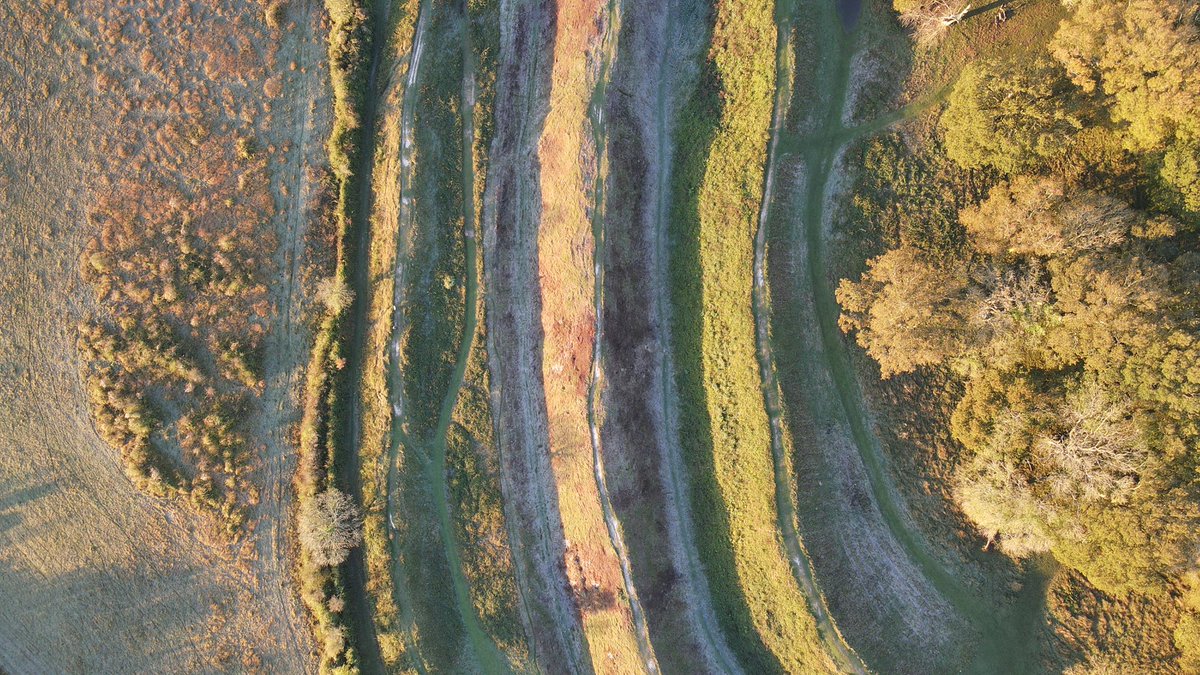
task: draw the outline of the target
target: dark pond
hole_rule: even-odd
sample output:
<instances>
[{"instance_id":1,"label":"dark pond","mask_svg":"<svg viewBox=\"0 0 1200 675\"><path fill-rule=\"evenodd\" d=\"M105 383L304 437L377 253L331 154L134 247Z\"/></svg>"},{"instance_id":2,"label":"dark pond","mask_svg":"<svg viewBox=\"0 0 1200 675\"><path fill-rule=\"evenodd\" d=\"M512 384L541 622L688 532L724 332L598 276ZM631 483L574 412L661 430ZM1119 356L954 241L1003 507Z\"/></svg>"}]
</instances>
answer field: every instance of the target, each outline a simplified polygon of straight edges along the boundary
<instances>
[{"instance_id":1,"label":"dark pond","mask_svg":"<svg viewBox=\"0 0 1200 675\"><path fill-rule=\"evenodd\" d=\"M849 31L854 29L861 13L862 5L862 0L837 0L837 11L841 21L844 30Z\"/></svg>"}]
</instances>

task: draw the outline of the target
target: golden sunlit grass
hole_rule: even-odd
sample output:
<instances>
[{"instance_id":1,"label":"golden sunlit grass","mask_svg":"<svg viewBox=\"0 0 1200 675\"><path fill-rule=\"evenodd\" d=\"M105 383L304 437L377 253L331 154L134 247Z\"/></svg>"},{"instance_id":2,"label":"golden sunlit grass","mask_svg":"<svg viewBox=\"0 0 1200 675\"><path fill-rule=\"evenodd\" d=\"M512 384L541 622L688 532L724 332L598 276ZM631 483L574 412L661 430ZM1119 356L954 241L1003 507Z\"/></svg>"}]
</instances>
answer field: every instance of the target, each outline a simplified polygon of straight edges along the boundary
<instances>
[{"instance_id":1,"label":"golden sunlit grass","mask_svg":"<svg viewBox=\"0 0 1200 675\"><path fill-rule=\"evenodd\" d=\"M594 247L590 209L595 198L592 182L598 166L588 121L588 105L596 79L606 2L602 0L578 0L559 3L549 108L540 144L542 214L538 243L544 341L542 372L544 380L551 456L558 492L558 501L567 545L565 565L595 665L600 672L636 672L642 669L631 613L626 599L618 561L607 532L594 475L588 419L588 391L594 335Z\"/></svg>"},{"instance_id":2,"label":"golden sunlit grass","mask_svg":"<svg viewBox=\"0 0 1200 675\"><path fill-rule=\"evenodd\" d=\"M698 488L692 498L715 605L734 649L756 669L812 673L831 669L807 604L789 568L777 523L770 435L758 369L751 302L753 247L762 188L774 85L776 32L770 2L718 2L710 56L711 73L681 119L681 165L677 175L677 246L672 271L676 307L675 332L683 413L682 441Z\"/></svg>"}]
</instances>

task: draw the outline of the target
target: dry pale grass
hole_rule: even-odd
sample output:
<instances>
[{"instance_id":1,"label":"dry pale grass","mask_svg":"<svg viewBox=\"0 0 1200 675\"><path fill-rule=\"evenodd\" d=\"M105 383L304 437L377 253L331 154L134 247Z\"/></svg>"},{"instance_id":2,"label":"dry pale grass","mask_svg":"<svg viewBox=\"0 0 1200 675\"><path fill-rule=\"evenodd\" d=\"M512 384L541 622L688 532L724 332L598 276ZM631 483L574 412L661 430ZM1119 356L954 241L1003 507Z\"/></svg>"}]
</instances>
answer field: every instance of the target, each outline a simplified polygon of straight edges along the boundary
<instances>
[{"instance_id":1,"label":"dry pale grass","mask_svg":"<svg viewBox=\"0 0 1200 675\"><path fill-rule=\"evenodd\" d=\"M538 248L542 304L543 370L552 464L558 491L558 502L567 544L564 562L596 670L603 672L636 672L642 669L630 610L625 596L619 563L608 534L593 471L593 461L588 418L588 387L594 338L594 245L590 210L594 201L593 184L597 163L587 108L596 79L605 4L602 0L583 0L559 3L548 116L540 143L542 211Z\"/></svg>"},{"instance_id":2,"label":"dry pale grass","mask_svg":"<svg viewBox=\"0 0 1200 675\"><path fill-rule=\"evenodd\" d=\"M280 103L297 108L299 74L267 77L283 68L276 55L298 49L290 19L286 36L264 25L262 8L253 3L122 2L7 3L0 15L6 39L0 47L0 212L3 308L0 346L0 589L6 609L0 619L0 666L22 672L141 672L303 670L309 667L307 640L285 587L285 568L267 557L284 546L274 527L231 544L215 521L139 493L123 474L119 454L101 443L88 413L74 340L76 323L114 308L111 295L99 298L81 280L77 261L93 231L90 216L104 202L122 218L175 218L217 238L254 235L264 256L272 256L285 226L277 199L295 193L305 173L282 165L288 146L275 140L295 130L272 113ZM273 302L281 297L268 260L243 261L260 279L241 318L198 305L197 343L204 347L216 324L261 334L277 319ZM171 302L163 290L140 286L131 272L158 262L148 226L138 246L113 246L112 262L123 273L120 303L165 306ZM246 484L238 499L251 510L264 486L275 505L287 502L258 470L257 448L248 448L242 459L229 467ZM261 152L254 169L218 165L238 152L238 138L253 138ZM262 414L256 395L272 382L253 382L243 410L248 424ZM127 227L109 242L133 242L138 230ZM184 410L168 406L166 418L178 422ZM304 17L304 7L284 10L282 16ZM166 433L156 440L166 449L176 438ZM181 465L186 453L167 451Z\"/></svg>"}]
</instances>

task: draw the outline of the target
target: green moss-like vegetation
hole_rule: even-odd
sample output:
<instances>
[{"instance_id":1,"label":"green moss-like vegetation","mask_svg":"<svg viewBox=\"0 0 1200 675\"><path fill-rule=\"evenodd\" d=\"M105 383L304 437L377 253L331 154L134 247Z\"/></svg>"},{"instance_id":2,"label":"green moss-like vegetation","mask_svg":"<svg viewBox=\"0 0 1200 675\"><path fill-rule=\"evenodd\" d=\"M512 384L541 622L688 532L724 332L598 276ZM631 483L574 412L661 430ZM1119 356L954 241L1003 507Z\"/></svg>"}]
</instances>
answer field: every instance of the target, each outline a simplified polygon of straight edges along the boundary
<instances>
[{"instance_id":1,"label":"green moss-like vegetation","mask_svg":"<svg viewBox=\"0 0 1200 675\"><path fill-rule=\"evenodd\" d=\"M416 148L413 157L411 196L415 212L411 236L412 253L406 269L405 312L406 331L402 339L400 369L403 374L408 436L418 441L425 441L438 425L442 402L450 383L464 322L465 265L463 227L464 186L460 100L463 67L462 20L452 8L437 2L428 5L432 11L416 85L418 89L412 112Z\"/></svg>"},{"instance_id":2,"label":"green moss-like vegetation","mask_svg":"<svg viewBox=\"0 0 1200 675\"><path fill-rule=\"evenodd\" d=\"M451 515L462 558L463 573L469 583L472 602L484 630L513 663L527 663L530 655L520 616L520 601L506 526L499 475L499 456L494 439L487 360L484 302L481 293L475 307L465 309L476 313L477 328L447 437L447 468ZM471 0L467 26L474 64L476 102L472 115L474 126L474 147L470 149L473 184L467 186L474 223L481 223L483 189L488 166L487 155L494 131L493 107L499 47L499 0ZM483 284L482 255L477 257L476 281L481 289Z\"/></svg>"},{"instance_id":3,"label":"green moss-like vegetation","mask_svg":"<svg viewBox=\"0 0 1200 675\"><path fill-rule=\"evenodd\" d=\"M449 482L450 507L462 556L463 572L470 584L471 599L483 629L515 663L527 662L530 656L520 616L520 602L507 535L499 475L499 457L493 436L486 365L486 343L481 329L476 336L464 383L447 438L447 478Z\"/></svg>"},{"instance_id":4,"label":"green moss-like vegetation","mask_svg":"<svg viewBox=\"0 0 1200 675\"><path fill-rule=\"evenodd\" d=\"M412 171L405 174L400 219L403 262L402 319L395 385L403 402L403 429L399 435L395 526L398 583L414 590L404 610L411 624L413 657L434 669L459 670L472 667L472 655L483 668L496 667L496 646L514 664L529 660L505 527L492 428L482 327L466 336L472 320L482 323L483 300L467 295L468 275L481 282L480 260L470 261L467 231L477 220L491 132L498 34L496 2L472 2L466 15L454 2L427 2L422 8L424 51L412 91L404 92L404 107L395 119L411 119L413 139ZM475 78L475 108L462 110L463 76L469 69ZM474 125L474 147L463 148L465 114L469 112ZM456 376L460 358L467 358L461 383ZM459 351L464 339L473 345L469 353Z\"/></svg>"},{"instance_id":5,"label":"green moss-like vegetation","mask_svg":"<svg viewBox=\"0 0 1200 675\"><path fill-rule=\"evenodd\" d=\"M422 8L423 51L412 90L404 93L404 109L397 121L412 119L412 169L400 180L409 181L401 198L410 200L408 206L401 205L401 237L406 239L401 312L402 322L398 367L404 405L404 438L399 449L396 536L400 543L400 563L396 569L413 592L410 609L418 635L419 658L431 668L452 670L466 667L459 660L469 650L464 623L454 599L453 573L440 533L435 475L429 469L443 402L449 388L464 324L464 277L462 134L460 99L463 66L462 17L451 3L426 1Z\"/></svg>"}]
</instances>

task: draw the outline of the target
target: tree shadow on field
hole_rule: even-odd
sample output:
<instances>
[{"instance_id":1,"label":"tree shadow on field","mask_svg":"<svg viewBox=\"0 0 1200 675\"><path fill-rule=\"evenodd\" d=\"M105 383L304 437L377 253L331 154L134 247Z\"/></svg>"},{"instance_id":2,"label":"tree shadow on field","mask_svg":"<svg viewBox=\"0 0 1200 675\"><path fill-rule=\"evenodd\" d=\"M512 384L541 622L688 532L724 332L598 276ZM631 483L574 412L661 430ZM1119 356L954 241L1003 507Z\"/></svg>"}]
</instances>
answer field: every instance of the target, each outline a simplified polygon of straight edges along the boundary
<instances>
[{"instance_id":1,"label":"tree shadow on field","mask_svg":"<svg viewBox=\"0 0 1200 675\"><path fill-rule=\"evenodd\" d=\"M9 647L0 653L0 671L81 673L100 672L240 672L263 669L261 643L255 644L254 629L242 625L233 587L216 585L206 569L173 561L141 559L118 565L97 563L85 549L77 561L40 568L19 556L0 559L0 597L4 597L4 612L0 612L0 644ZM35 538L20 542L24 546L39 546ZM0 530L7 515L0 513Z\"/></svg>"},{"instance_id":2,"label":"tree shadow on field","mask_svg":"<svg viewBox=\"0 0 1200 675\"><path fill-rule=\"evenodd\" d=\"M0 551L4 550L5 542L4 536L5 532L18 526L23 521L21 510L31 503L41 499L56 490L56 486L49 482L44 482L30 486L23 486L16 481L11 480L0 483Z\"/></svg>"},{"instance_id":3,"label":"tree shadow on field","mask_svg":"<svg viewBox=\"0 0 1200 675\"><path fill-rule=\"evenodd\" d=\"M701 68L698 86L679 114L669 230L673 349L680 410L679 415L680 443L688 474L690 497L698 547L720 625L743 667L749 672L764 673L782 672L782 665L763 642L754 624L740 580L731 544L732 539L728 511L717 481L713 441L703 371L702 317L704 308L701 275L699 195L711 148L721 122L720 84L714 63L707 59Z\"/></svg>"}]
</instances>

